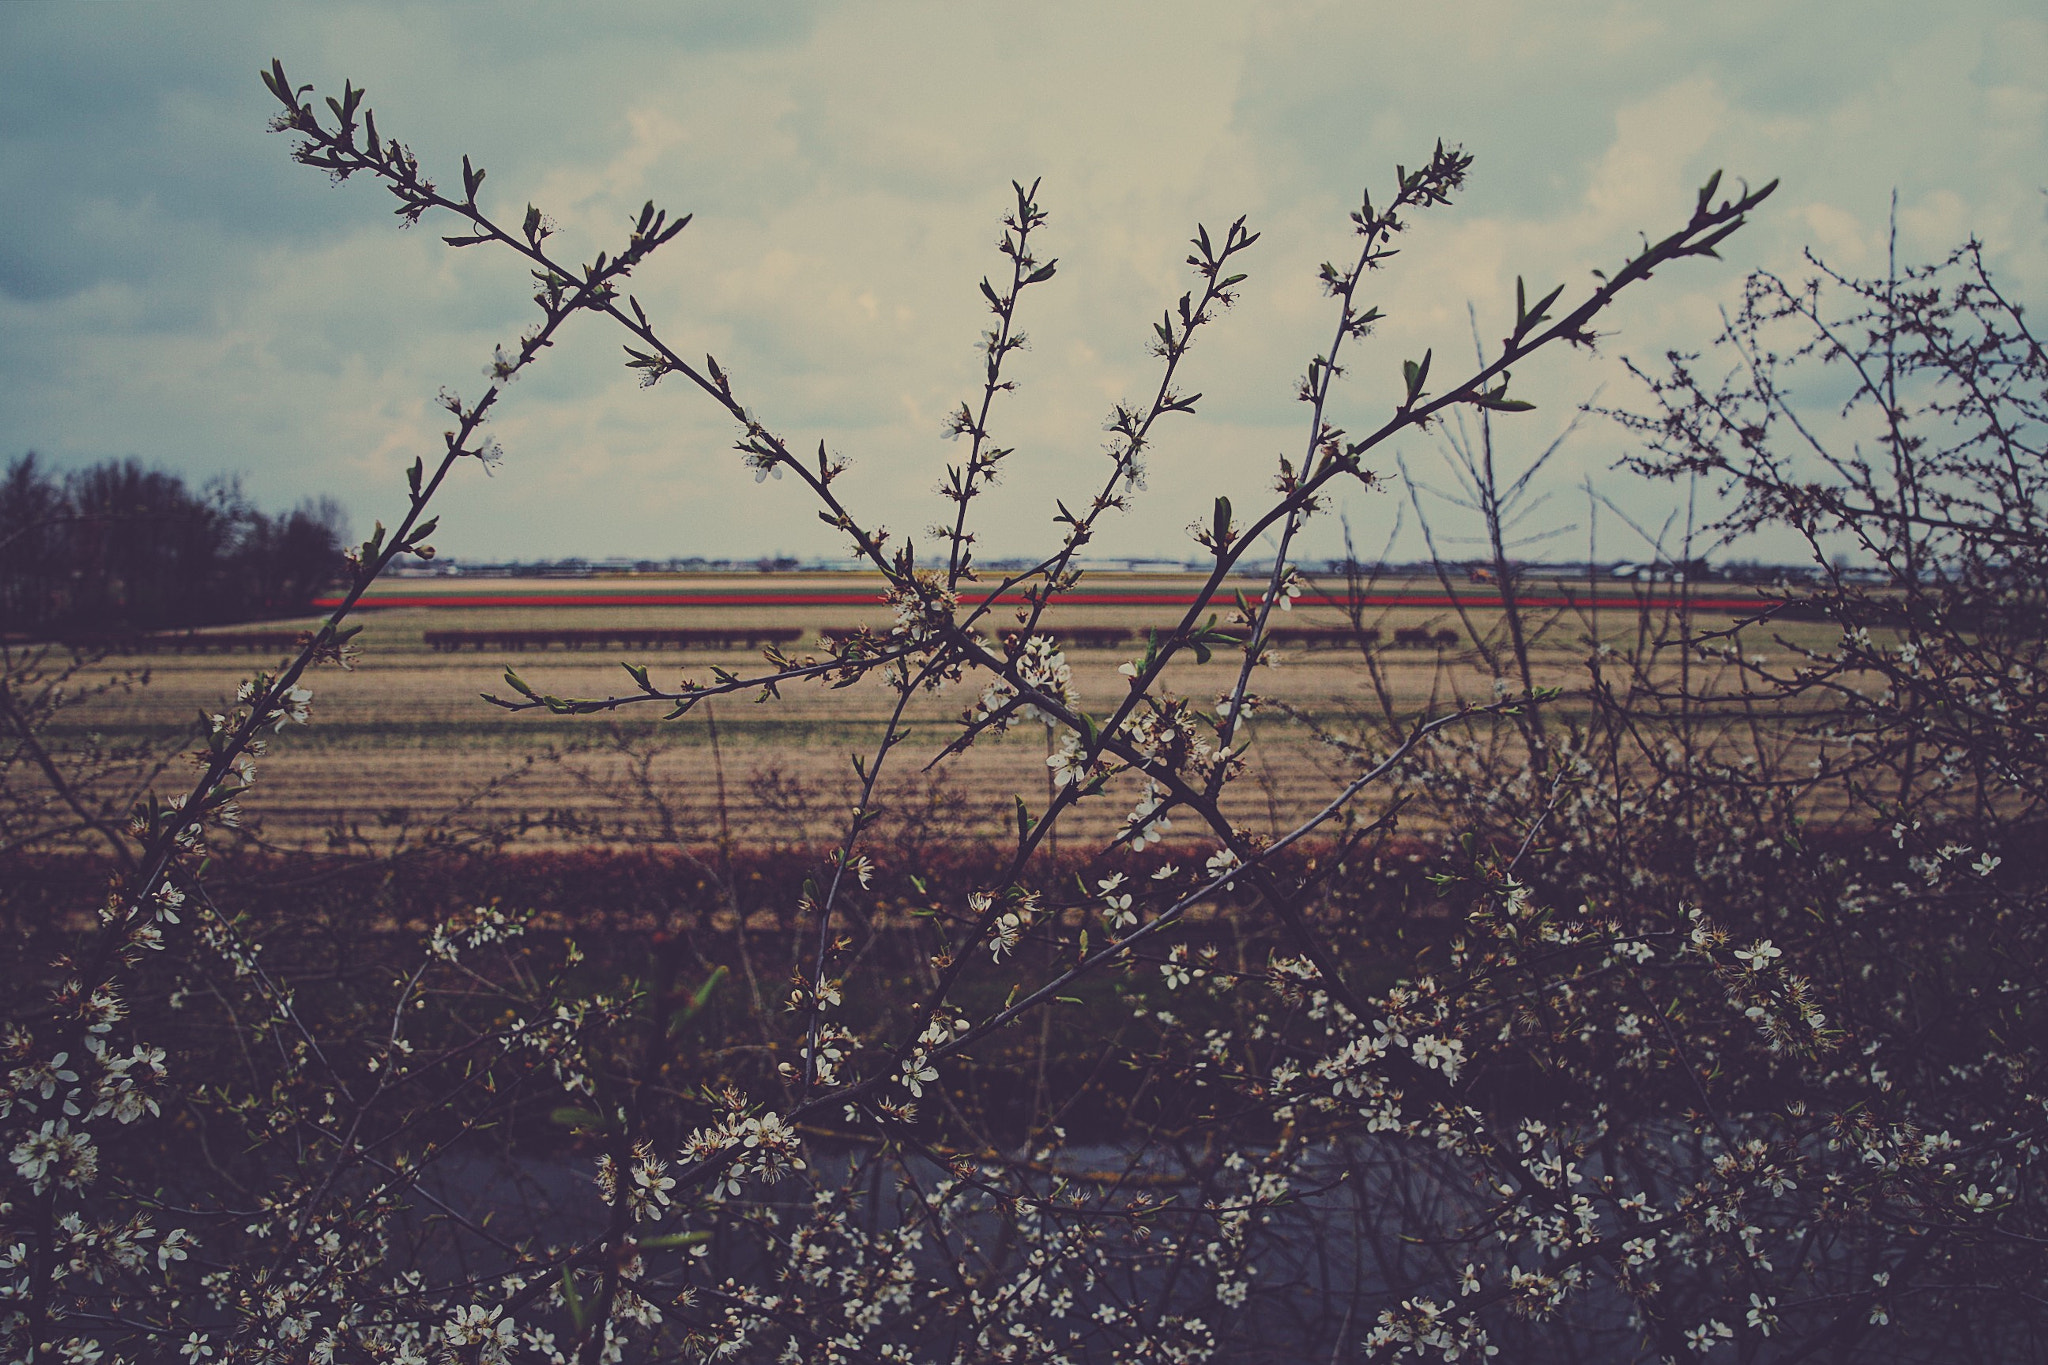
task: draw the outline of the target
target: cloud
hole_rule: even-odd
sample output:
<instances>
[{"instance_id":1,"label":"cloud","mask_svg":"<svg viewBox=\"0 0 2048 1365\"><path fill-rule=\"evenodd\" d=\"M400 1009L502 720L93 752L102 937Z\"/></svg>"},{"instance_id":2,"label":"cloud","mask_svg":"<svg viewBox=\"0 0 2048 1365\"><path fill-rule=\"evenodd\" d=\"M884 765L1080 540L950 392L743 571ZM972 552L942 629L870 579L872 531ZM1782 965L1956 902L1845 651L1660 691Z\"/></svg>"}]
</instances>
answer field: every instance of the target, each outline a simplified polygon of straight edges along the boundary
<instances>
[{"instance_id":1,"label":"cloud","mask_svg":"<svg viewBox=\"0 0 2048 1365\"><path fill-rule=\"evenodd\" d=\"M1796 273L1808 243L1859 269L1879 261L1894 188L1903 251L1934 256L1974 230L2024 297L2048 284L2048 227L2042 216L2048 26L2017 3L1667 6L1574 0L1544 6L1315 3L1037 6L1028 25L993 10L893 1L856 6L608 4L601 24L551 5L5 6L0 25L0 446L78 461L131 452L201 474L238 469L267 501L338 492L361 525L391 512L403 465L439 441L438 388L477 392L490 351L528 324L530 284L515 261L397 229L374 186L331 187L287 159L253 72L277 54L298 80L368 84L381 121L446 181L465 150L490 171L483 198L508 217L540 204L575 256L612 248L644 199L698 217L633 287L681 349L715 352L777 431L854 459L847 495L904 533L939 515L940 417L977 386L978 278L1002 264L990 247L1014 177L1041 176L1058 279L1029 295L1018 389L997 406L1001 442L1019 447L1011 478L988 503L987 552L1019 554L1047 543L1053 500L1094 486L1108 405L1157 383L1147 329L1187 284L1186 237L1244 214L1264 233L1241 304L1189 356L1188 386L1206 392L1203 416L1167 427L1148 492L1121 530L1136 551L1182 553L1184 525L1218 493L1254 497L1303 436L1291 384L1331 331L1314 267L1350 249L1343 214L1443 136L1479 156L1464 202L1419 216L1398 260L1371 282L1389 320L1355 355L1343 420L1358 428L1383 411L1403 357L1469 355L1468 302L1485 336L1498 336L1516 277L1577 288L1688 211L1693 190L1714 169L1786 181L1773 207L1729 247L1730 262L1667 272L1616 313L1603 359L1559 356L1515 377L1544 408L1509 436L1538 449L1597 385L1622 383L1614 357L1700 344L1752 265ZM437 541L453 555L731 554L828 549L797 487L752 484L723 420L673 380L643 393L620 365L619 338L585 318L507 399L498 427L511 458L497 477L459 480ZM1556 466L1561 483L1607 470L1617 435L1589 427ZM1354 497L1360 522L1386 523L1389 502ZM1310 538L1311 553L1335 548L1335 523Z\"/></svg>"}]
</instances>

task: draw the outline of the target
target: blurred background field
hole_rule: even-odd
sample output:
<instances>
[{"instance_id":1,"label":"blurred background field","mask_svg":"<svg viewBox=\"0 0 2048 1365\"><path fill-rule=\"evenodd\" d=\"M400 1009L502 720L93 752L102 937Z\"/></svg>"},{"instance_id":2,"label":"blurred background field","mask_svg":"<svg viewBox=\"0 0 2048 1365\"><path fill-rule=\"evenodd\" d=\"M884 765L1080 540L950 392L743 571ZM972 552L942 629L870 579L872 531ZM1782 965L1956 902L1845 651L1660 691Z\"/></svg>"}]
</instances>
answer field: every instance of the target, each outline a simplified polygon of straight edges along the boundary
<instances>
[{"instance_id":1,"label":"blurred background field","mask_svg":"<svg viewBox=\"0 0 2048 1365\"><path fill-rule=\"evenodd\" d=\"M838 691L820 683L786 687L776 699L730 696L667 723L654 703L590 717L506 713L479 694L511 695L501 676L508 663L540 693L599 698L633 691L620 662L646 663L657 686L765 669L758 647L431 649L428 632L579 631L666 628L796 631L790 654L817 649L819 635L862 625L886 632L892 617L875 581L852 575L755 575L393 581L369 602L354 669L314 673L312 723L276 735L249 812L252 834L281 848L417 840L425 830L554 846L601 846L720 837L750 848L832 841L854 792L851 754L871 752L894 696L874 683ZM1280 648L1277 666L1258 668L1252 689L1269 704L1253 724L1249 782L1237 785L1232 814L1246 829L1279 831L1321 805L1358 761L1318 735L1357 736L1371 721L1494 700L1493 673L1481 644L1505 651L1496 587L1419 578L1348 582L1341 576L1313 579L1279 625L1379 633L1370 646ZM1015 794L1042 801L1047 781L1043 727L1023 726L925 770L975 696L963 683L912 700L914 730L880 789L897 845L984 840L1012 826ZM148 685L113 690L66 710L50 731L52 742L167 743L224 702L242 677L275 661L261 641L318 625L311 618L197 633L241 637L230 651L110 652L92 671L144 670ZM1520 590L1550 604L1531 611L1535 681L1570 692L1583 688L1595 633L1618 649L1672 627L1672 606L1687 595L1701 602L1694 631L1725 628L1735 608L1759 600L1742 586L1549 582L1532 576ZM1048 614L1051 633L1127 629L1124 644L1068 646L1082 704L1104 714L1125 695L1118 665L1143 653L1145 632L1171 630L1200 581L1193 575L1089 575L1082 595ZM1242 656L1226 649L1202 666L1185 656L1166 676L1169 690L1208 708L1229 688ZM1128 803L1084 802L1067 837L1113 832ZM1775 622L1764 629L1782 645L1819 646L1820 626ZM693 605L568 605L629 595L700 598ZM986 617L991 632L1015 626L1007 606Z\"/></svg>"}]
</instances>

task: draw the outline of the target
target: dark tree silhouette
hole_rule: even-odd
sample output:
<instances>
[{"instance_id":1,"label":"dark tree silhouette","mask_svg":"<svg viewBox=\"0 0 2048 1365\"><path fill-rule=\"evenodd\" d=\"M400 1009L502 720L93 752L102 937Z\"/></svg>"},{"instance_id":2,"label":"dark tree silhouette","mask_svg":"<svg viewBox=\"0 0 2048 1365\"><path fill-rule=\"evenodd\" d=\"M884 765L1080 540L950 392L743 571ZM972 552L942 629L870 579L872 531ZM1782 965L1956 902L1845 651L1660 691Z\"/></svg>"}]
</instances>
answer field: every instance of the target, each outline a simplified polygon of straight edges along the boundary
<instances>
[{"instance_id":1,"label":"dark tree silhouette","mask_svg":"<svg viewBox=\"0 0 2048 1365\"><path fill-rule=\"evenodd\" d=\"M195 492L175 473L146 467L135 459L109 461L60 477L29 454L10 463L0 485L0 629L30 635L100 634L209 624L304 612L317 591L340 569L345 526L341 510L330 498L307 502L276 516L254 507L234 480L213 481Z\"/></svg>"}]
</instances>

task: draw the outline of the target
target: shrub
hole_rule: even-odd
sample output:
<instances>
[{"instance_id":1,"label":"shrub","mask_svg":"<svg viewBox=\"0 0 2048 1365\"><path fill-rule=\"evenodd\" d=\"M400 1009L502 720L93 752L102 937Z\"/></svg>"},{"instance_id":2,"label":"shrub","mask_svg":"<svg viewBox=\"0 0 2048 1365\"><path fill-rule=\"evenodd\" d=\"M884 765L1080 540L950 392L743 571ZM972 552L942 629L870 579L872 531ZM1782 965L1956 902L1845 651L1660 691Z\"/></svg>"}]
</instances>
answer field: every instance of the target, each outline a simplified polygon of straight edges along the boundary
<instances>
[{"instance_id":1,"label":"shrub","mask_svg":"<svg viewBox=\"0 0 2048 1365\"><path fill-rule=\"evenodd\" d=\"M1045 614L1078 580L1077 556L1136 495L1169 416L1189 413L1188 352L1240 289L1257 235L1240 222L1193 239L1193 284L1156 327L1157 389L1115 409L1099 485L1063 506L1058 544L1028 570L978 572L971 514L1010 454L993 435L1025 296L1055 275L1034 190L1005 217L981 390L958 410L946 532L928 561L841 500L842 462L784 440L716 360L688 361L624 285L685 224L647 206L620 251L570 265L538 209L502 222L479 201L481 169L444 194L347 88L321 109L276 66L265 77L302 163L383 184L405 218L452 217L451 246L511 250L532 267L540 316L411 474L404 515L356 549L346 598L303 655L213 719L189 793L137 809L118 886L9 1029L6 1333L14 1356L363 1359L1184 1360L1269 1357L1839 1358L2039 1354L2040 880L2027 838L2039 779L2037 549L2041 353L1968 252L1958 290L1833 282L1863 302L1846 333L1815 293L1756 283L1725 344L1742 364L1717 387L1685 360L1653 383L1643 467L1728 480L1735 531L1787 519L1824 551L1831 517L1879 549L1886 588L1827 578L1799 601L1844 627L1840 648L1750 652L1776 609L1729 633L1646 608L1619 649L1588 602L1586 683L1568 696L1534 688L1527 618L1474 645L1498 683L1486 702L1326 731L1338 778L1323 812L1275 838L1233 825L1223 805L1257 725L1287 723L1254 693L1301 526L1401 433L1524 410L1506 379L1540 349L1593 342L1592 320L1655 269L1712 252L1770 192L1702 190L1688 218L1575 299L1522 292L1500 352L1449 380L1406 362L1393 406L1355 438L1335 421L1334 383L1378 317L1363 289L1413 215L1451 202L1471 163L1443 146L1354 214L1354 254L1323 268L1334 334L1300 381L1308 437L1255 511L1220 500L1193 533L1213 561L1203 602L1129 660L1121 696L1082 698ZM590 715L652 707L677 720L716 696L867 683L895 693L840 844L790 894L787 985L754 960L736 895L730 974L714 917L588 948L522 906L462 906L419 937L324 971L296 948L288 909L231 909L210 885L204 842L245 795L264 733L308 718L307 670L347 652L349 612L374 576L431 534L430 502L461 460L495 458L482 427L509 382L586 313L620 328L644 382L679 381L732 416L749 466L797 481L885 586L896 624L669 688L636 665L617 696L555 698L506 673L508 711ZM946 683L973 698L940 758L1017 730L1046 739L1053 787L991 867L878 881L864 840L912 698ZM1812 423L1775 382L1774 355L1852 368L1850 426L1875 403L1888 458L1794 477L1778 430ZM1405 801L1451 822L1436 929L1344 911ZM1050 833L1084 801L1127 811L1109 847L1052 859ZM1172 660L1229 658L1234 682L1214 704L1164 688ZM1269 535L1281 549L1260 595L1220 600L1234 568ZM1110 1099L1111 1144L1069 1129L1081 1098ZM1804 350L1761 345L1766 324L1823 340Z\"/></svg>"}]
</instances>

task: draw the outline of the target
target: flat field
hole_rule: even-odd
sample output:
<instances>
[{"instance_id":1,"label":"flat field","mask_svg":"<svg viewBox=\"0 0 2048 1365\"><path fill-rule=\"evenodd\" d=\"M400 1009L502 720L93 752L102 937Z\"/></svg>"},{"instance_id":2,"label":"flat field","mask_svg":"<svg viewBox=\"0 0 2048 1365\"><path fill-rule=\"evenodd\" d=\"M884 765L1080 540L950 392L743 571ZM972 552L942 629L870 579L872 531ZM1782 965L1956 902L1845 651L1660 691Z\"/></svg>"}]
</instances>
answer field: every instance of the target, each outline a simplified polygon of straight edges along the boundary
<instances>
[{"instance_id":1,"label":"flat field","mask_svg":"<svg viewBox=\"0 0 2048 1365\"><path fill-rule=\"evenodd\" d=\"M276 735L249 810L261 838L286 847L513 834L524 844L601 845L726 836L751 848L832 841L855 792L851 756L872 754L894 696L877 682L839 690L804 682L765 702L733 695L669 723L651 703L591 718L509 713L483 702L510 663L536 691L595 698L633 691L619 662L646 663L657 684L709 679L714 665L745 676L764 669L758 649L430 649L428 631L789 628L802 633L790 654L815 649L818 634L862 623L884 630L891 620L875 580L855 575L751 575L394 581L369 600L356 668L315 672L312 723ZM1499 600L1491 586L1457 584L1458 606L1431 580L1372 583L1360 621L1381 634L1369 660L1357 649L1283 647L1279 667L1259 669L1252 687L1276 706L1254 724L1250 780L1236 785L1232 817L1250 828L1281 828L1322 804L1353 764L1301 721L1355 735L1362 718L1491 699L1493 679L1473 638L1501 643ZM887 837L899 845L984 838L1012 825L1015 795L1042 809L1048 791L1044 729L1026 725L928 769L980 684L919 696L910 706L913 734L892 756L881 790ZM186 652L107 658L95 670L147 669L148 684L69 709L52 737L172 741L199 713L219 710L240 679L275 662L271 654ZM1132 629L1133 644L1068 650L1082 703L1100 714L1125 694L1118 666L1143 650L1143 632L1174 625L1197 581L1192 577L1090 574L1086 593L1048 615L1051 633L1093 626ZM1534 584L1538 683L1579 685L1594 633L1618 646L1664 625L1672 589L1605 584L1592 613L1586 584ZM1230 687L1241 655L1226 650L1205 666L1188 658L1168 672L1167 688L1206 707ZM1281 624L1336 629L1351 624L1342 579L1314 583ZM1120 823L1126 801L1089 801L1067 823L1068 836L1101 835ZM1749 591L1711 584L1698 629L1722 627ZM1770 636L1818 645L1823 627L1773 624ZM1398 630L1429 632L1431 644L1395 646ZM309 628L313 618L264 625L268 629ZM995 629L1013 624L1007 608L988 618Z\"/></svg>"}]
</instances>

